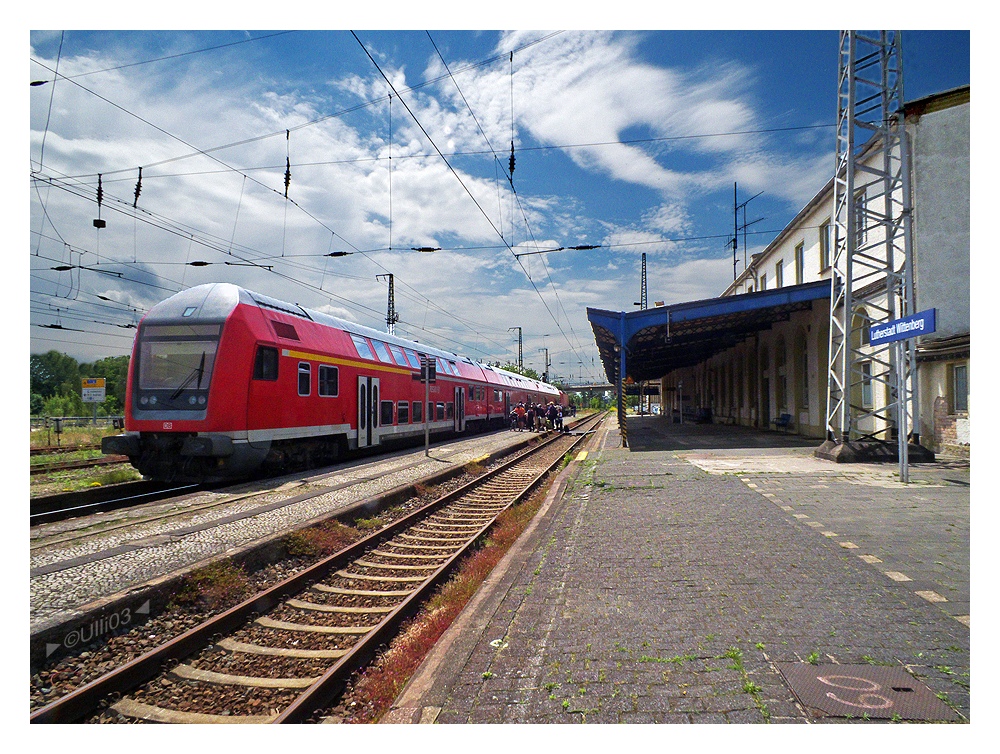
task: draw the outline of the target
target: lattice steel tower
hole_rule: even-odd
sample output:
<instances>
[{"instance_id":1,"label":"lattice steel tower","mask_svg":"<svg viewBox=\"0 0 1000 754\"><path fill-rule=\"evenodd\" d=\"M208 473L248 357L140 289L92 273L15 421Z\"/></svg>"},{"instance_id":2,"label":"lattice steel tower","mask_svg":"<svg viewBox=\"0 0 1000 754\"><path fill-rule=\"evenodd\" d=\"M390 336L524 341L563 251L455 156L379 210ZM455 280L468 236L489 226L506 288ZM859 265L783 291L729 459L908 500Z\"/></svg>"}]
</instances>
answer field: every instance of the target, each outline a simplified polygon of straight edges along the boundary
<instances>
[{"instance_id":1,"label":"lattice steel tower","mask_svg":"<svg viewBox=\"0 0 1000 754\"><path fill-rule=\"evenodd\" d=\"M394 297L394 274L386 274L376 275L376 279L380 280L383 279L388 279L388 300L386 321L388 334L394 334L395 325L399 320L399 315L395 308Z\"/></svg>"},{"instance_id":2,"label":"lattice steel tower","mask_svg":"<svg viewBox=\"0 0 1000 754\"><path fill-rule=\"evenodd\" d=\"M913 427L910 417L918 417L914 339L901 347L896 342L873 347L868 344L868 327L916 312L912 272L910 165L904 122L901 35L899 31L845 32L841 32L838 89L837 161L834 182L835 207L828 374L827 439L836 444L861 441L898 442L902 453L906 453L906 432L900 438L896 427ZM920 442L917 428L913 441Z\"/></svg>"}]
</instances>

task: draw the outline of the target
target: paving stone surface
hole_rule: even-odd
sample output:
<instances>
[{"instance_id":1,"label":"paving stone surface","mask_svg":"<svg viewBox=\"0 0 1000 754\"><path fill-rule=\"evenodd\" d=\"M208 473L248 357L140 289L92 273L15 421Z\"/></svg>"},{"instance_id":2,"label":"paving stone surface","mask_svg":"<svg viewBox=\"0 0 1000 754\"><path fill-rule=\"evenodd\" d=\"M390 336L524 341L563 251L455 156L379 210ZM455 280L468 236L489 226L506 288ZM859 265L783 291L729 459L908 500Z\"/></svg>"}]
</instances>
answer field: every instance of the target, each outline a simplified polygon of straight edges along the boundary
<instances>
[{"instance_id":1,"label":"paving stone surface","mask_svg":"<svg viewBox=\"0 0 1000 754\"><path fill-rule=\"evenodd\" d=\"M735 427L668 425L662 419L629 417L630 449L622 448L617 428L607 426L562 495L550 498L534 524L400 696L386 722L489 723L744 723L867 722L886 699L863 683L854 691L839 689L858 714L841 718L803 707L775 663L809 662L819 669L839 665L903 667L967 721L970 715L969 494L967 463L946 461L914 468L910 485L899 484L895 465L837 465L810 457L816 442ZM892 579L886 572L903 573L910 581Z\"/></svg>"}]
</instances>

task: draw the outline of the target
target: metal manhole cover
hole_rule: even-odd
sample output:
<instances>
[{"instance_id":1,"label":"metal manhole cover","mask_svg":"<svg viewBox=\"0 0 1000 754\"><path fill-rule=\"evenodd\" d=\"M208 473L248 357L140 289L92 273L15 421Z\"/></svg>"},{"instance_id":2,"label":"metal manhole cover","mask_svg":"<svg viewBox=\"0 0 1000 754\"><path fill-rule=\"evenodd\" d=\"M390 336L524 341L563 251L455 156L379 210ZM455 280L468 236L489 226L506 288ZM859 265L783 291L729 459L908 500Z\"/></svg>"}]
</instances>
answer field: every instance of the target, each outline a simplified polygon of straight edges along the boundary
<instances>
[{"instance_id":1,"label":"metal manhole cover","mask_svg":"<svg viewBox=\"0 0 1000 754\"><path fill-rule=\"evenodd\" d=\"M938 699L930 690L902 668L864 665L814 665L806 663L775 663L801 704L832 716L847 716L891 719L897 715L899 719L926 721L958 721L962 718L951 708Z\"/></svg>"}]
</instances>

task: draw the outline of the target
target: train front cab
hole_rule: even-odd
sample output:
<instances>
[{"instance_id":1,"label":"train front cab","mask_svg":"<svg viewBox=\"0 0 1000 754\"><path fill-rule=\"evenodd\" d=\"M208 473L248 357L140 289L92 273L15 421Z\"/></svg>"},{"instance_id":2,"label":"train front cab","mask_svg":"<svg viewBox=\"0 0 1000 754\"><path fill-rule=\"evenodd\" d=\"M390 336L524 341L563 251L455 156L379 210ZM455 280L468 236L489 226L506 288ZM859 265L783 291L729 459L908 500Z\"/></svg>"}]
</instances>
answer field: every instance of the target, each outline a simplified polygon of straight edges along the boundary
<instances>
[{"instance_id":1,"label":"train front cab","mask_svg":"<svg viewBox=\"0 0 1000 754\"><path fill-rule=\"evenodd\" d=\"M103 453L127 455L135 468L149 478L202 481L245 475L262 461L262 454L241 438L229 419L245 405L248 370L240 357L253 337L244 321L232 316L239 299L235 289L222 286L204 286L181 293L154 307L141 323L132 354L127 389L126 434L102 439Z\"/></svg>"}]
</instances>

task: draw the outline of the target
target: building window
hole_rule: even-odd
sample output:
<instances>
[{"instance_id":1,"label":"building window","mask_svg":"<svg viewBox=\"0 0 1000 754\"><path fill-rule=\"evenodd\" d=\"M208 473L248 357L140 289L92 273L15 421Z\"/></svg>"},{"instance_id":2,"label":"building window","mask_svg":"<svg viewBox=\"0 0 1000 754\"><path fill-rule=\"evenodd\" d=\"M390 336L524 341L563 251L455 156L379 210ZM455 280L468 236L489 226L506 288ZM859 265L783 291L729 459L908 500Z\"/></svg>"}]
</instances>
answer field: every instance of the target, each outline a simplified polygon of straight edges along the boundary
<instances>
[{"instance_id":1,"label":"building window","mask_svg":"<svg viewBox=\"0 0 1000 754\"><path fill-rule=\"evenodd\" d=\"M767 289L766 278L766 274L761 272L759 283L759 291L763 291Z\"/></svg>"},{"instance_id":2,"label":"building window","mask_svg":"<svg viewBox=\"0 0 1000 754\"><path fill-rule=\"evenodd\" d=\"M870 361L865 361L860 364L862 377L861 386L862 407L869 408L873 406L872 377L872 365Z\"/></svg>"},{"instance_id":3,"label":"building window","mask_svg":"<svg viewBox=\"0 0 1000 754\"><path fill-rule=\"evenodd\" d=\"M775 266L775 287L779 288L783 286L783 260L778 260Z\"/></svg>"},{"instance_id":4,"label":"building window","mask_svg":"<svg viewBox=\"0 0 1000 754\"><path fill-rule=\"evenodd\" d=\"M835 227L828 218L820 227L820 272L831 266L835 241L834 231Z\"/></svg>"},{"instance_id":5,"label":"building window","mask_svg":"<svg viewBox=\"0 0 1000 754\"><path fill-rule=\"evenodd\" d=\"M804 243L801 243L796 246L794 263L795 267L795 284L802 284L804 281Z\"/></svg>"},{"instance_id":6,"label":"building window","mask_svg":"<svg viewBox=\"0 0 1000 754\"><path fill-rule=\"evenodd\" d=\"M865 309L860 309L856 316L856 320L859 331L860 345L863 346L870 346L870 330L872 323Z\"/></svg>"},{"instance_id":7,"label":"building window","mask_svg":"<svg viewBox=\"0 0 1000 754\"><path fill-rule=\"evenodd\" d=\"M963 413L968 412L968 364L962 364L953 366L952 376L953 382L953 413Z\"/></svg>"},{"instance_id":8,"label":"building window","mask_svg":"<svg viewBox=\"0 0 1000 754\"><path fill-rule=\"evenodd\" d=\"M339 393L339 371L338 367L326 365L320 365L318 369L318 392L320 396L329 397L336 397Z\"/></svg>"},{"instance_id":9,"label":"building window","mask_svg":"<svg viewBox=\"0 0 1000 754\"><path fill-rule=\"evenodd\" d=\"M854 206L855 232L856 244L859 248L864 244L867 236L866 227L866 208L867 198L864 189L855 193L854 200Z\"/></svg>"},{"instance_id":10,"label":"building window","mask_svg":"<svg viewBox=\"0 0 1000 754\"><path fill-rule=\"evenodd\" d=\"M311 392L311 366L309 363L301 362L298 365L298 394L301 396L308 396Z\"/></svg>"}]
</instances>

